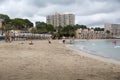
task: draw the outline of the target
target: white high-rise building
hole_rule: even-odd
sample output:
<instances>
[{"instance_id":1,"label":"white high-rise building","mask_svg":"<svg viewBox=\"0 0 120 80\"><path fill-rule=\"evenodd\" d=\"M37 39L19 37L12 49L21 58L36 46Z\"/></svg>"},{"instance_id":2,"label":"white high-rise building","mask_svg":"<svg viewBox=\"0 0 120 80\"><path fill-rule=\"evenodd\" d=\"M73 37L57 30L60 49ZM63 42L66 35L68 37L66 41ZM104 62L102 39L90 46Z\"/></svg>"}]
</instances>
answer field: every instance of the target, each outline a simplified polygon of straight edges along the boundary
<instances>
[{"instance_id":1,"label":"white high-rise building","mask_svg":"<svg viewBox=\"0 0 120 80\"><path fill-rule=\"evenodd\" d=\"M63 26L71 25L75 25L75 15L73 14L62 14L56 13L53 15L48 15L46 18L46 23L49 24L53 25L56 29L60 26L65 27Z\"/></svg>"},{"instance_id":2,"label":"white high-rise building","mask_svg":"<svg viewBox=\"0 0 120 80\"><path fill-rule=\"evenodd\" d=\"M115 35L120 35L120 24L108 24L108 23L104 25L105 29L106 32L108 30Z\"/></svg>"}]
</instances>

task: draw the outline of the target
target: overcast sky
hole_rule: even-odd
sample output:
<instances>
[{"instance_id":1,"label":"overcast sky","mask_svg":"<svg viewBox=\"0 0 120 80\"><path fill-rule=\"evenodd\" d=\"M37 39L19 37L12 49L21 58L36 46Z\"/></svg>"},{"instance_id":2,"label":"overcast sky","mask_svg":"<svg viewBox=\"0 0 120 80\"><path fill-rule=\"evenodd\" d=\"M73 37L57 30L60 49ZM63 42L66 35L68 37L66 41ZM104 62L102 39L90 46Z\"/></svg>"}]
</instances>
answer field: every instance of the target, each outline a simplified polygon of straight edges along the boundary
<instances>
[{"instance_id":1,"label":"overcast sky","mask_svg":"<svg viewBox=\"0 0 120 80\"><path fill-rule=\"evenodd\" d=\"M76 18L76 24L83 24L88 26L89 27L95 27L99 26L103 27L104 23L120 23L120 0L0 0L0 13L5 14L6 14L12 18L26 18L30 20L34 23L36 21L42 21L46 22L46 15L53 14L56 12L63 14L66 13L71 13L75 14Z\"/></svg>"}]
</instances>

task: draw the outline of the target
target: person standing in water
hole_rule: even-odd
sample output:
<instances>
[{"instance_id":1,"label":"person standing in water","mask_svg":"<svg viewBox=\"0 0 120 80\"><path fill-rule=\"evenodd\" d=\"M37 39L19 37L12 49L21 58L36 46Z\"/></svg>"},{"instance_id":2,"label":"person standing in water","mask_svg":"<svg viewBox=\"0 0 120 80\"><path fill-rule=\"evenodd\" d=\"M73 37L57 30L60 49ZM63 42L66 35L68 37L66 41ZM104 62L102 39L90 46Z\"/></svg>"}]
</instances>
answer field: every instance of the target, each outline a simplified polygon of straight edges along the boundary
<instances>
[{"instance_id":1,"label":"person standing in water","mask_svg":"<svg viewBox=\"0 0 120 80\"><path fill-rule=\"evenodd\" d=\"M115 41L112 42L115 46L117 42Z\"/></svg>"}]
</instances>

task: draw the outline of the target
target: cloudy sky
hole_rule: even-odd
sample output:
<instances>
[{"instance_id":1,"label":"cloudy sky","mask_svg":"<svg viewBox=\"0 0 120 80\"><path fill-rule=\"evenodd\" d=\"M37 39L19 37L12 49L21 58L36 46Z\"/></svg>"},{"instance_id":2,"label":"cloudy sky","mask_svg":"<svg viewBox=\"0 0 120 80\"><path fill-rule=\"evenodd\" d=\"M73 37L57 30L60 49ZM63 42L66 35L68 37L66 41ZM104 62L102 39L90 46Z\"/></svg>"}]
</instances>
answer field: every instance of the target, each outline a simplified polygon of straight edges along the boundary
<instances>
[{"instance_id":1,"label":"cloudy sky","mask_svg":"<svg viewBox=\"0 0 120 80\"><path fill-rule=\"evenodd\" d=\"M5 14L6 14L12 18L27 18L33 22L34 23L36 21L42 21L46 22L46 15L53 14L56 12L63 14L66 13L71 13L75 14L76 18L76 24L83 24L88 26L89 27L96 27L98 26L103 27L104 23L120 23L120 0L0 0L0 13Z\"/></svg>"}]
</instances>

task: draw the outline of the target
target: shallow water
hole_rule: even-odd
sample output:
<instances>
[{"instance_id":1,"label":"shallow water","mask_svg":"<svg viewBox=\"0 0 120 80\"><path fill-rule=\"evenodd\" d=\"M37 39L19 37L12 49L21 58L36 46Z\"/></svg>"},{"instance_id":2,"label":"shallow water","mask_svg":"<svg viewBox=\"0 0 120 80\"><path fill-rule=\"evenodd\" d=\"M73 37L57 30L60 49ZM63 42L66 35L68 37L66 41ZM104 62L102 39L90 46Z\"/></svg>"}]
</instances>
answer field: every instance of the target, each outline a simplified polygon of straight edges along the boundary
<instances>
[{"instance_id":1,"label":"shallow water","mask_svg":"<svg viewBox=\"0 0 120 80\"><path fill-rule=\"evenodd\" d=\"M85 41L77 41L73 44L72 48L83 51L84 52L94 55L100 56L103 57L112 59L117 60L119 60L120 62L120 40L89 40ZM116 41L116 45L115 43Z\"/></svg>"}]
</instances>

